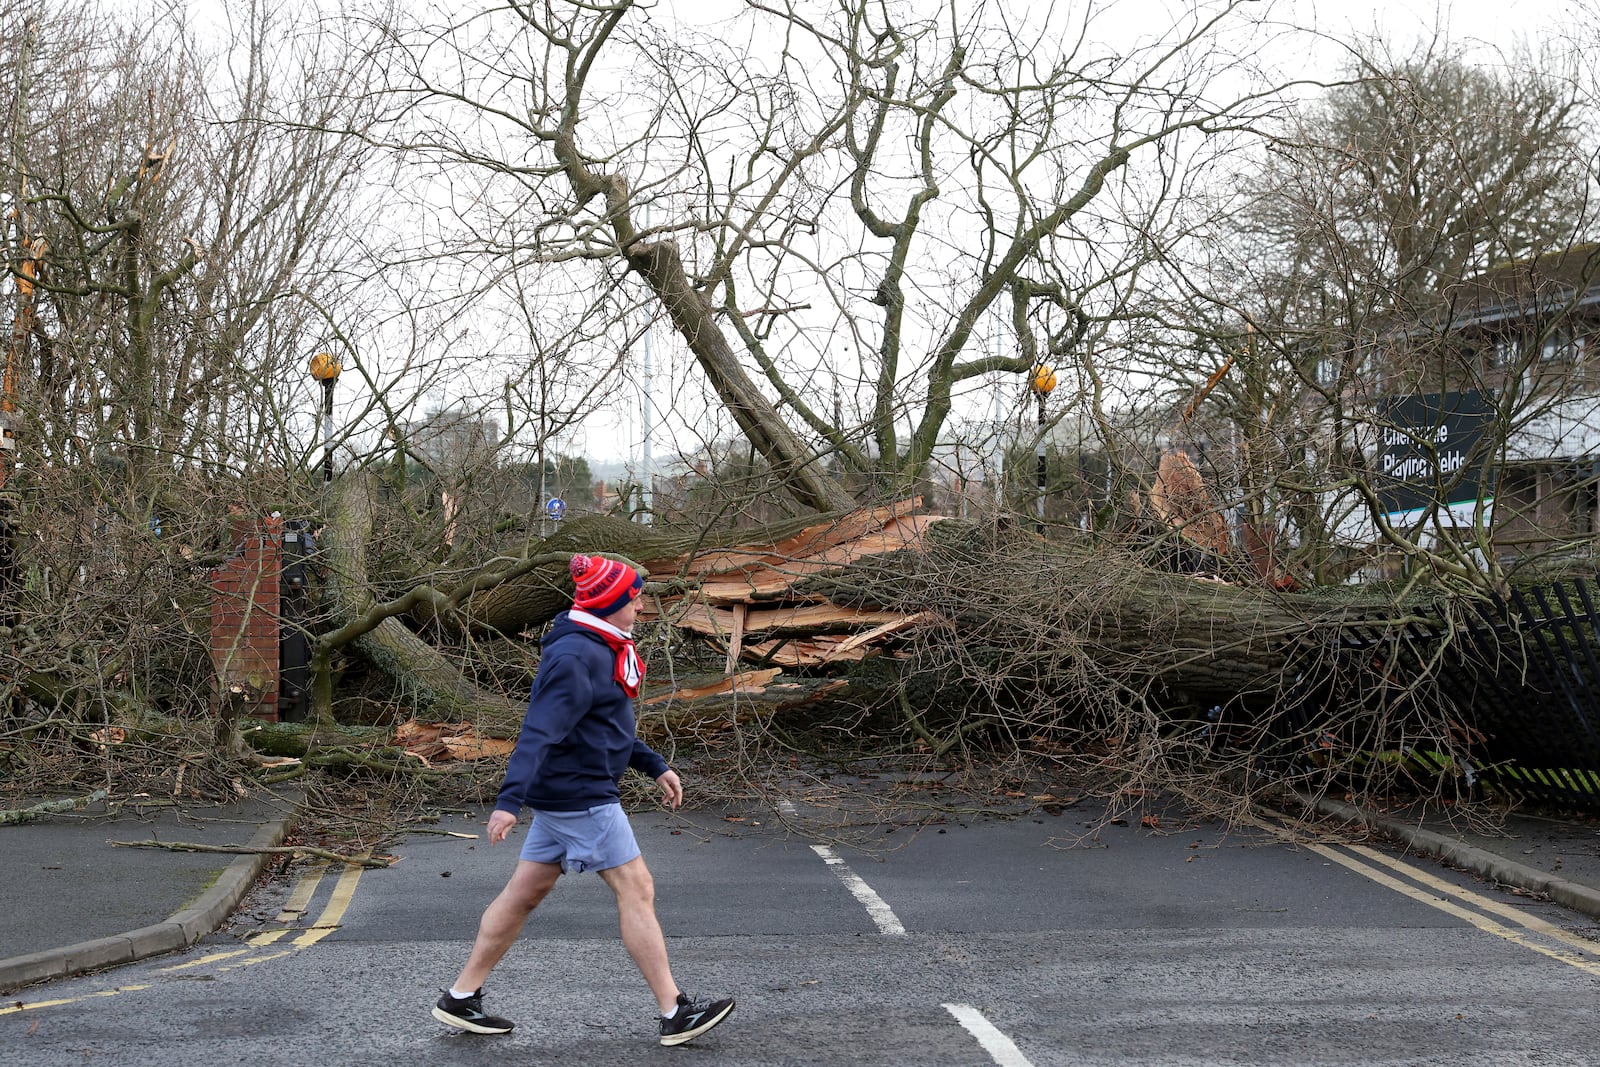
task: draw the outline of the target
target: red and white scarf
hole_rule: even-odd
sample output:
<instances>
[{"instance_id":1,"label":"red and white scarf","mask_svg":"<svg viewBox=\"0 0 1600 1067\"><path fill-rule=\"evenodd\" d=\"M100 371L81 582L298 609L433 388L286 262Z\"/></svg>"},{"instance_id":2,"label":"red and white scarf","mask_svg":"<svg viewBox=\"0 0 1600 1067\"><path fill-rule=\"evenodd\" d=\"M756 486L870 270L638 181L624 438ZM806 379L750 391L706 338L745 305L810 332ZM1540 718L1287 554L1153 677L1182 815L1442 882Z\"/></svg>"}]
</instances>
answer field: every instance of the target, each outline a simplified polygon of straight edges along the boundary
<instances>
[{"instance_id":1,"label":"red and white scarf","mask_svg":"<svg viewBox=\"0 0 1600 1067\"><path fill-rule=\"evenodd\" d=\"M645 675L645 667L637 652L631 633L621 630L602 618L573 607L569 613L569 619L574 623L602 636L616 655L613 677L621 686L628 697L635 698L639 695Z\"/></svg>"}]
</instances>

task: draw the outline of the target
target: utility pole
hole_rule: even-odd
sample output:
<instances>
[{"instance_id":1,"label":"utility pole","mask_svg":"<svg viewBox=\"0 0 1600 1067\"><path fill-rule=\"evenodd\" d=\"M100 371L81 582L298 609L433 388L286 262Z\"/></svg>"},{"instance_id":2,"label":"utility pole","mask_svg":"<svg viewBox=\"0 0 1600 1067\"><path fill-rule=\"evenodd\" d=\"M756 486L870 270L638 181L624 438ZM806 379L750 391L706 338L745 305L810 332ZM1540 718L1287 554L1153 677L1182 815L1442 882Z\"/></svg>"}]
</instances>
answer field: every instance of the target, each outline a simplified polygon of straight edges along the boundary
<instances>
[{"instance_id":1,"label":"utility pole","mask_svg":"<svg viewBox=\"0 0 1600 1067\"><path fill-rule=\"evenodd\" d=\"M654 413L652 391L652 351L653 313L646 324L643 342L642 421L642 447L641 496L643 524L650 525L653 521L653 467L652 438L654 426ZM643 227L648 231L650 212L646 204L642 210Z\"/></svg>"}]
</instances>

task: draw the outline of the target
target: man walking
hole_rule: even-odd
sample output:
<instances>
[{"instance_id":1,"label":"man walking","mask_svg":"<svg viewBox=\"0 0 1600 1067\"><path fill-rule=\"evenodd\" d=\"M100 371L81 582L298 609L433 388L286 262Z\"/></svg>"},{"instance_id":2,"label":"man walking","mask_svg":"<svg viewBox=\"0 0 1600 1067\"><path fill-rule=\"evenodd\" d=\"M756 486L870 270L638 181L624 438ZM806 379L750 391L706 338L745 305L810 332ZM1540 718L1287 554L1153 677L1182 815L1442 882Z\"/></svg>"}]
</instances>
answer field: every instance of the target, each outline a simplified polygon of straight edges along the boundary
<instances>
[{"instance_id":1,"label":"man walking","mask_svg":"<svg viewBox=\"0 0 1600 1067\"><path fill-rule=\"evenodd\" d=\"M544 642L529 707L486 833L491 846L504 841L524 805L534 812L518 865L504 889L485 910L470 957L452 987L439 998L432 1015L449 1026L480 1034L509 1033L514 1023L482 1011L482 983L518 937L528 916L564 873L597 872L616 895L623 943L658 1001L660 1044L678 1045L711 1030L735 1009L733 998L696 1001L679 990L670 971L664 939L655 915L653 883L620 802L618 782L630 766L656 780L665 803L674 809L682 802L682 783L663 758L636 737L632 699L638 695L645 671L630 637L644 580L631 566L597 556L575 555L570 565L577 589L573 609L558 616Z\"/></svg>"}]
</instances>

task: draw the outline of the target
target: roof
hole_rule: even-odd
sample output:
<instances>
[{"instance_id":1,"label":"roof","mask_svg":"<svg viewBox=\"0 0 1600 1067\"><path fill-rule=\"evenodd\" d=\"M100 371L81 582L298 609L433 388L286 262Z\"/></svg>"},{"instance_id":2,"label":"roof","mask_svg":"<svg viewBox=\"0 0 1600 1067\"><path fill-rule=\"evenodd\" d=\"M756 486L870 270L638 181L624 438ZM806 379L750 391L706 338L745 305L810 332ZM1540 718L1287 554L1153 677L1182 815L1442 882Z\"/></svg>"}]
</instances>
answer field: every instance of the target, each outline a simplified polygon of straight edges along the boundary
<instances>
[{"instance_id":1,"label":"roof","mask_svg":"<svg viewBox=\"0 0 1600 1067\"><path fill-rule=\"evenodd\" d=\"M1450 330L1567 311L1600 303L1600 243L1587 243L1550 253L1510 261L1446 289L1442 295L1440 314L1429 317L1435 325Z\"/></svg>"}]
</instances>

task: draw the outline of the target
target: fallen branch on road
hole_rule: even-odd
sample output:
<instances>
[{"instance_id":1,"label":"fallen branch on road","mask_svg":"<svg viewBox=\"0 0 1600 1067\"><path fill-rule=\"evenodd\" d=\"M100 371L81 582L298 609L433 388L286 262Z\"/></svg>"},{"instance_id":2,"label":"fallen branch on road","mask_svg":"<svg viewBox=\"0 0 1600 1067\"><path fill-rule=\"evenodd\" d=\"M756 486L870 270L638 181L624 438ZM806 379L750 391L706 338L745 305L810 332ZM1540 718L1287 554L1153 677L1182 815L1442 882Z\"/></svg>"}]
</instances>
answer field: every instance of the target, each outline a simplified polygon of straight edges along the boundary
<instances>
[{"instance_id":1,"label":"fallen branch on road","mask_svg":"<svg viewBox=\"0 0 1600 1067\"><path fill-rule=\"evenodd\" d=\"M208 845L195 843L147 841L111 841L112 845L118 847L156 848L174 851L238 854L301 854L340 863L368 868L386 868L390 866L390 860L365 856L349 856L312 846L266 846Z\"/></svg>"},{"instance_id":2,"label":"fallen branch on road","mask_svg":"<svg viewBox=\"0 0 1600 1067\"><path fill-rule=\"evenodd\" d=\"M0 825L18 824L30 821L42 815L70 812L85 809L89 804L105 800L108 792L102 788L84 797L42 803L26 808L0 811Z\"/></svg>"}]
</instances>

